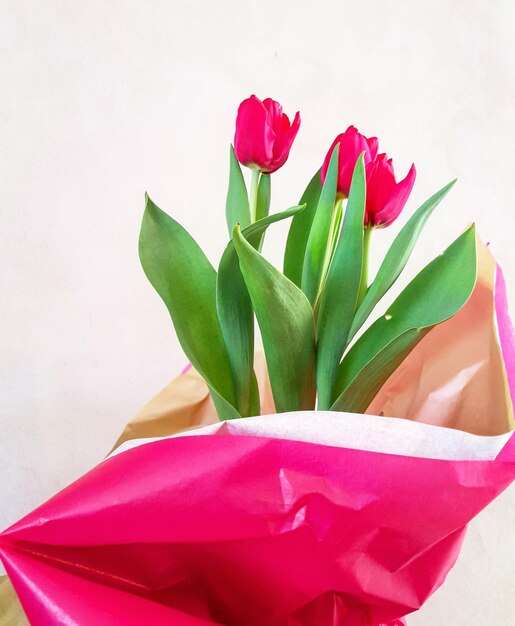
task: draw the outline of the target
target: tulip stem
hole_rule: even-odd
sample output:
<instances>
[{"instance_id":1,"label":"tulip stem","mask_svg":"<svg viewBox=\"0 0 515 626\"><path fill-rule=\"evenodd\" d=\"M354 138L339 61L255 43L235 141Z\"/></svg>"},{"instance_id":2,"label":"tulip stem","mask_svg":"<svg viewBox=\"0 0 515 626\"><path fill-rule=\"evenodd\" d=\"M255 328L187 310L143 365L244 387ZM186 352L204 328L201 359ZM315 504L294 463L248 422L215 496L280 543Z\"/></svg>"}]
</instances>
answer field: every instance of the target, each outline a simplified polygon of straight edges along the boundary
<instances>
[{"instance_id":1,"label":"tulip stem","mask_svg":"<svg viewBox=\"0 0 515 626\"><path fill-rule=\"evenodd\" d=\"M256 221L257 211L258 190L259 186L260 174L260 170L256 168L252 168L252 173L251 184L249 197L250 223L252 224Z\"/></svg>"},{"instance_id":2,"label":"tulip stem","mask_svg":"<svg viewBox=\"0 0 515 626\"><path fill-rule=\"evenodd\" d=\"M363 239L363 259L361 281L358 296L357 307L359 307L363 300L368 289L369 269L369 258L371 234L372 234L373 228L365 225Z\"/></svg>"}]
</instances>

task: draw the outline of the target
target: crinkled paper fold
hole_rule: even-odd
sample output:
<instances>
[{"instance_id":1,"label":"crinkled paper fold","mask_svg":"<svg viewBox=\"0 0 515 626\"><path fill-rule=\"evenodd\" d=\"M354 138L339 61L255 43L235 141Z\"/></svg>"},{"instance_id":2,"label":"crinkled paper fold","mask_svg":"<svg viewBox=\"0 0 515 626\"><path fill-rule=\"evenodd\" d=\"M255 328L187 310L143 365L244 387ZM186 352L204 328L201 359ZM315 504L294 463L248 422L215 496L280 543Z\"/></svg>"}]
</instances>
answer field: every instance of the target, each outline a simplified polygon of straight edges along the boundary
<instances>
[{"instance_id":1,"label":"crinkled paper fold","mask_svg":"<svg viewBox=\"0 0 515 626\"><path fill-rule=\"evenodd\" d=\"M0 554L31 624L125 624L223 624L227 626L398 626L440 586L458 556L468 522L515 479L515 443L510 389L514 384L514 344L501 274L487 250L480 245L480 272L474 295L458 315L430 333L386 383L366 415L323 412L269 415L217 424L204 384L193 371L186 372L158 395L124 431L111 457L0 535ZM259 363L265 413L273 412L263 364Z\"/></svg>"}]
</instances>

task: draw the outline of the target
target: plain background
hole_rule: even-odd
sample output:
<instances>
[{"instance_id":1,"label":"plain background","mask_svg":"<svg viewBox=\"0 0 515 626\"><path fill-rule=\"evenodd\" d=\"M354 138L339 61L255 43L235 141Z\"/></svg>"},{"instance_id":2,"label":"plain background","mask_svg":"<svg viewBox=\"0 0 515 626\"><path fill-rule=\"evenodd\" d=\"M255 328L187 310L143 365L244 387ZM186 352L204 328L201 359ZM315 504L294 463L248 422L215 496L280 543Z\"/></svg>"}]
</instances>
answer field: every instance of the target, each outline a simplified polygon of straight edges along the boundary
<instances>
[{"instance_id":1,"label":"plain background","mask_svg":"<svg viewBox=\"0 0 515 626\"><path fill-rule=\"evenodd\" d=\"M414 273L474 220L504 267L511 297L515 303L514 204L515 3L511 0L384 1L361 2L199 1L115 1L1 0L0 5L0 190L1 194L0 421L0 526L4 528L88 469L106 454L126 421L186 364L164 308L142 274L137 255L137 241L145 190L195 236L215 263L226 242L224 214L228 154L238 102L252 93L277 98L291 115L300 108L303 123L287 165L273 177L273 211L295 204L335 135L354 123L367 135L377 135L403 177L413 160L420 172L407 212L457 175L459 183L429 224L409 268ZM508 626L515 623L515 492L513 488L473 522L460 560L443 587L409 625ZM276 227L264 252L279 263L284 231ZM375 237L379 251L397 231L397 226Z\"/></svg>"}]
</instances>

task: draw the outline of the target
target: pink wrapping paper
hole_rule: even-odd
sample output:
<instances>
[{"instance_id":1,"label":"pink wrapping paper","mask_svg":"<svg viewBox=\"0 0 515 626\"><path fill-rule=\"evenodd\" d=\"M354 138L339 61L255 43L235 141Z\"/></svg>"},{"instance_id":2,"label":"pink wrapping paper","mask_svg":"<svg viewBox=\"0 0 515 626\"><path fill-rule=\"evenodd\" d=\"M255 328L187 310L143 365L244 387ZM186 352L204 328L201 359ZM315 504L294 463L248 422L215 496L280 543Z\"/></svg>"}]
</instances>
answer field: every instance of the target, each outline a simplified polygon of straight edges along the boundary
<instances>
[{"instance_id":1,"label":"pink wrapping paper","mask_svg":"<svg viewBox=\"0 0 515 626\"><path fill-rule=\"evenodd\" d=\"M490 455L466 454L462 445L452 448L459 431L421 424L409 412L402 416L415 421L360 416L372 433L401 428L429 451L432 439L450 443L445 454L401 454L336 442L336 429L329 430L333 443L274 436L273 425L281 423L281 416L270 416L270 436L243 434L236 423L149 442L141 442L111 457L0 535L0 555L30 621L35 626L54 624L154 624L250 626L401 626L404 617L416 609L443 583L459 552L468 522L515 479L515 438L507 436L494 454L490 437L466 435L470 450L490 449ZM467 402L475 400L474 381L497 403L490 410L494 433L506 432L514 419L507 389L514 387L514 337L507 311L502 275L495 272L495 304L486 316L498 326L483 345L465 357L476 364L475 376L462 387L455 385L450 404L455 428L465 423ZM432 356L421 364L413 352L415 370L397 371L378 396L384 407L393 406L397 387L401 406L417 407L417 388L407 384L412 371L425 374L435 369ZM490 416L477 413L467 430L482 432ZM492 371L497 372L496 384L487 386ZM341 430L346 430L346 415L341 413ZM435 387L431 402L442 398ZM198 424L210 422L195 415Z\"/></svg>"},{"instance_id":2,"label":"pink wrapping paper","mask_svg":"<svg viewBox=\"0 0 515 626\"><path fill-rule=\"evenodd\" d=\"M200 436L168 438L137 447L110 458L6 532L2 538L2 559L32 624L106 623L138 624L150 605L155 612L152 623L164 624L179 611L185 624L207 623L258 626L345 624L376 626L399 618L418 608L442 582L458 556L467 523L515 478L515 440L512 436L495 461L451 461L402 456L279 439L230 435Z\"/></svg>"}]
</instances>

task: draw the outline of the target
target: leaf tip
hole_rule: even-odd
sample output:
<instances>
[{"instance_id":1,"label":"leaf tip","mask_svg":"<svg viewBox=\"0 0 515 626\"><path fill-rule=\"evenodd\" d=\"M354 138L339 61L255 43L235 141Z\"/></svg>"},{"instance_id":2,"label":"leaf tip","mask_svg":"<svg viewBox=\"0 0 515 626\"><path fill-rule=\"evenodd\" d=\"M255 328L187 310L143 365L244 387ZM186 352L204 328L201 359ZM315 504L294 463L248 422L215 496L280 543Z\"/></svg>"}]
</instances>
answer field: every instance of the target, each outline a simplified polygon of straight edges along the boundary
<instances>
[{"instance_id":1,"label":"leaf tip","mask_svg":"<svg viewBox=\"0 0 515 626\"><path fill-rule=\"evenodd\" d=\"M359 171L364 177L365 173L365 157L366 151L362 151L359 155L355 165L355 171Z\"/></svg>"},{"instance_id":2,"label":"leaf tip","mask_svg":"<svg viewBox=\"0 0 515 626\"><path fill-rule=\"evenodd\" d=\"M150 209L156 208L156 206L152 199L150 197L148 193L148 192L145 191L145 210L152 210Z\"/></svg>"},{"instance_id":3,"label":"leaf tip","mask_svg":"<svg viewBox=\"0 0 515 626\"><path fill-rule=\"evenodd\" d=\"M144 218L150 219L154 221L162 214L165 214L150 197L146 191L145 194L145 201Z\"/></svg>"}]
</instances>

